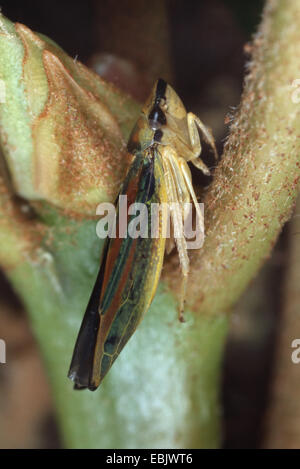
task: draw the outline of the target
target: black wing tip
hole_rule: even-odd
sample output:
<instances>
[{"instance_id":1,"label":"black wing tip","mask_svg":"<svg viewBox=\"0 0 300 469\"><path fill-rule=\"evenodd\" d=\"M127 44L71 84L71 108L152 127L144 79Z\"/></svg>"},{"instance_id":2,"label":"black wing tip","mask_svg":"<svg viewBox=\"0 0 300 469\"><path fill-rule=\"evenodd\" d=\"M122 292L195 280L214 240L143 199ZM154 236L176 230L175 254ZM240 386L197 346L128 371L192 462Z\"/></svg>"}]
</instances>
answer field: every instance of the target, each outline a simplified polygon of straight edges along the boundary
<instances>
[{"instance_id":1,"label":"black wing tip","mask_svg":"<svg viewBox=\"0 0 300 469\"><path fill-rule=\"evenodd\" d=\"M87 384L82 382L82 380L80 379L75 371L70 371L68 375L68 377L70 380L74 382L73 390L82 390L89 389L90 391L94 391L99 387L89 383Z\"/></svg>"},{"instance_id":2,"label":"black wing tip","mask_svg":"<svg viewBox=\"0 0 300 469\"><path fill-rule=\"evenodd\" d=\"M91 391L95 391L97 388L97 386L90 386L92 385L87 386L78 384L79 383L74 383L73 389L77 391L79 390L80 391L87 389Z\"/></svg>"}]
</instances>

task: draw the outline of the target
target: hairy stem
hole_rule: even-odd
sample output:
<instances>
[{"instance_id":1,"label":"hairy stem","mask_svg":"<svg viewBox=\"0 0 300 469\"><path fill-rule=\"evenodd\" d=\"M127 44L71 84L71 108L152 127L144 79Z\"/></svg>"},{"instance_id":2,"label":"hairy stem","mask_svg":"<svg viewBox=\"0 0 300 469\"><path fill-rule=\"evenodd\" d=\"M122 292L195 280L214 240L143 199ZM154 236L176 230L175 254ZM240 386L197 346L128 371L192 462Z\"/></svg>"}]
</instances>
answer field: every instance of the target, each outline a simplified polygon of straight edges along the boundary
<instances>
[{"instance_id":1,"label":"hairy stem","mask_svg":"<svg viewBox=\"0 0 300 469\"><path fill-rule=\"evenodd\" d=\"M199 314L216 314L229 310L270 253L283 225L290 217L299 188L300 164L300 105L298 96L293 85L300 76L300 3L292 0L269 0L264 11L262 23L252 45L248 47L251 51L251 59L247 66L248 70L244 91L239 109L231 124L230 133L221 163L215 173L213 182L204 199L205 209L206 240L203 248L193 254L190 284L189 305ZM177 272L171 278L178 282Z\"/></svg>"}]
</instances>

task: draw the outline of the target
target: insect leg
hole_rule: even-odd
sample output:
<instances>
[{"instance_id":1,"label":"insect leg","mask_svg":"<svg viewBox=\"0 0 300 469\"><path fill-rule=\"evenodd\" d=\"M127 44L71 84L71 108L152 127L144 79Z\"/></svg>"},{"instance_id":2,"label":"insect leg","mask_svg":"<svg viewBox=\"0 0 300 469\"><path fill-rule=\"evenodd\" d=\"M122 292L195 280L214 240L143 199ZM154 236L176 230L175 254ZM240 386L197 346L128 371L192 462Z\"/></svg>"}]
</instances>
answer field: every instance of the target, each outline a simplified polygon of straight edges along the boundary
<instances>
[{"instance_id":1,"label":"insect leg","mask_svg":"<svg viewBox=\"0 0 300 469\"><path fill-rule=\"evenodd\" d=\"M204 222L203 215L200 209L197 199L196 195L193 188L190 169L184 158L179 157L181 158L178 158L178 163L180 167L181 171L181 173L183 176L190 195L192 199L200 222L201 231L204 231Z\"/></svg>"},{"instance_id":2,"label":"insect leg","mask_svg":"<svg viewBox=\"0 0 300 469\"><path fill-rule=\"evenodd\" d=\"M182 206L182 214L183 214L182 218L184 219L184 215L189 215L184 213L184 204L189 203L191 199L190 194L183 177L179 166L178 165L178 156L177 152L172 149L173 148L168 147L168 151L165 152L165 156L168 158L172 168L172 173L175 179L175 186L178 192L178 197ZM171 252L171 251L174 246L174 238L167 245L167 253Z\"/></svg>"},{"instance_id":3,"label":"insect leg","mask_svg":"<svg viewBox=\"0 0 300 469\"><path fill-rule=\"evenodd\" d=\"M193 165L198 169L202 171L206 176L208 176L210 175L210 171L209 169L201 159L202 158L198 157L191 160L190 160Z\"/></svg>"},{"instance_id":4,"label":"insect leg","mask_svg":"<svg viewBox=\"0 0 300 469\"><path fill-rule=\"evenodd\" d=\"M212 147L216 160L218 160L218 156L215 144L215 142L210 130L208 129L196 115L191 112L187 114L187 118L188 128L190 139L194 154L194 158L190 160L197 168L201 170L204 174L208 175L211 173L207 167L199 157L201 152L201 144L198 129L200 129L203 135L206 142Z\"/></svg>"},{"instance_id":5,"label":"insect leg","mask_svg":"<svg viewBox=\"0 0 300 469\"><path fill-rule=\"evenodd\" d=\"M175 186L177 190L180 201L182 205L182 217L184 221L189 214L184 211L186 207L185 208L184 204L189 204L191 200L190 192L187 186L184 178L182 172L180 165L178 164L179 158L177 152L171 148L165 153L172 167L172 173L175 179Z\"/></svg>"},{"instance_id":6,"label":"insect leg","mask_svg":"<svg viewBox=\"0 0 300 469\"><path fill-rule=\"evenodd\" d=\"M176 177L174 177L172 165L168 154L171 150L166 147L162 149L162 153L165 170L169 203L171 203L171 216L173 224L175 236L175 240L178 252L180 264L183 276L182 281L179 310L179 321L184 321L183 316L184 304L186 293L186 288L189 269L189 257L188 257L186 240L184 236L183 223L183 197L182 186L177 185Z\"/></svg>"},{"instance_id":7,"label":"insect leg","mask_svg":"<svg viewBox=\"0 0 300 469\"><path fill-rule=\"evenodd\" d=\"M182 204L191 202L190 201L190 193L186 184L184 177L183 177L181 168L178 164L179 158L177 152L172 149L168 149L168 150L165 154L165 155L168 159L171 165L172 169L172 173L175 179L176 183L175 185L177 190L180 201Z\"/></svg>"}]
</instances>

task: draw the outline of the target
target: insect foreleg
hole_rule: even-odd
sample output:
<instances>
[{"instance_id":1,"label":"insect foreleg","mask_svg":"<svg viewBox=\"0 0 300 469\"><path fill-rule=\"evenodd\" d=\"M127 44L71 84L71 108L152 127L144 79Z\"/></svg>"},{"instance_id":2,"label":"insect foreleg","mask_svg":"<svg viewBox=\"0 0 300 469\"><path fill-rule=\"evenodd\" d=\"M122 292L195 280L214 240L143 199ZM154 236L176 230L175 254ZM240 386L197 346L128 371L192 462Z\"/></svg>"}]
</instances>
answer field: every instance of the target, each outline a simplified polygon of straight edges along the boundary
<instances>
[{"instance_id":1,"label":"insect foreleg","mask_svg":"<svg viewBox=\"0 0 300 469\"><path fill-rule=\"evenodd\" d=\"M216 160L218 160L218 156L215 144L214 139L210 131L202 122L196 115L191 112L187 114L187 121L190 140L193 149L194 157L191 161L197 168L201 170L205 174L209 176L210 172L206 165L199 158L201 151L201 144L198 129L200 129L203 135L206 142L212 147Z\"/></svg>"}]
</instances>

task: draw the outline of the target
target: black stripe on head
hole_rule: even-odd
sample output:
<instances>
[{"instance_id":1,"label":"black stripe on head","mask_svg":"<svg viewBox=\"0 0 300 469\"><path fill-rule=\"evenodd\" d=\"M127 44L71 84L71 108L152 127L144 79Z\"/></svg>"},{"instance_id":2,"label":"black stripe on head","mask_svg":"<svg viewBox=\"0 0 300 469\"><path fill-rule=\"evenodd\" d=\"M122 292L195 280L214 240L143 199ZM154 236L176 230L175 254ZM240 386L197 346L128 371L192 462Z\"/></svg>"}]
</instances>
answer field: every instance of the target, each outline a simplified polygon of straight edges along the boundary
<instances>
[{"instance_id":1,"label":"black stripe on head","mask_svg":"<svg viewBox=\"0 0 300 469\"><path fill-rule=\"evenodd\" d=\"M165 96L167 84L162 78L158 79L156 90L155 99L155 103L158 104L159 104L160 100L164 98L165 98Z\"/></svg>"},{"instance_id":2,"label":"black stripe on head","mask_svg":"<svg viewBox=\"0 0 300 469\"><path fill-rule=\"evenodd\" d=\"M163 111L160 106L162 99L166 99L165 96L167 84L162 78L157 81L154 104L148 116L149 124L152 130L156 130L167 123L166 117Z\"/></svg>"},{"instance_id":3,"label":"black stripe on head","mask_svg":"<svg viewBox=\"0 0 300 469\"><path fill-rule=\"evenodd\" d=\"M162 125L166 125L167 122L166 117L163 111L162 111L158 105L155 105L151 110L148 117L149 121L149 124L153 130L155 130L159 129Z\"/></svg>"}]
</instances>

